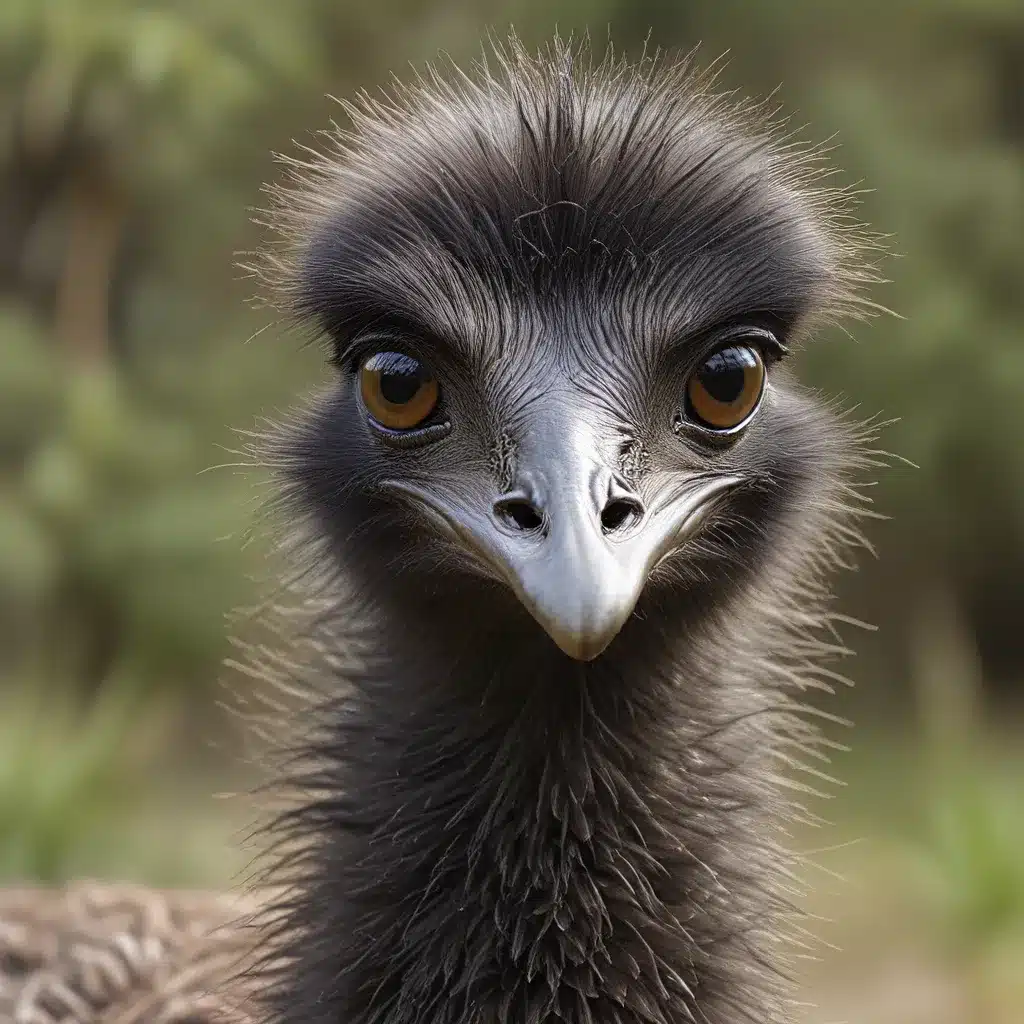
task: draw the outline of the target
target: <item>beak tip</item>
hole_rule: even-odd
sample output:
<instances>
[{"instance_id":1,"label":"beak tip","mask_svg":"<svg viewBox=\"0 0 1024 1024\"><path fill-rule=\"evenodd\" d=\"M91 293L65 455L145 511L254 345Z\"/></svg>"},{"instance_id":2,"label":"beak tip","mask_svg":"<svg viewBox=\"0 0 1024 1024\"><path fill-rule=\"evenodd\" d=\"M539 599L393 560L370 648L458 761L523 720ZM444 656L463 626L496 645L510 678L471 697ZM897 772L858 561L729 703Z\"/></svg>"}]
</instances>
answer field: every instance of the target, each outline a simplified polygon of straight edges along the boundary
<instances>
[{"instance_id":1,"label":"beak tip","mask_svg":"<svg viewBox=\"0 0 1024 1024\"><path fill-rule=\"evenodd\" d=\"M618 634L623 624L623 621L607 622L593 628L566 628L563 623L555 623L550 620L540 623L554 642L564 653L576 661L585 662L593 661L603 654Z\"/></svg>"},{"instance_id":2,"label":"beak tip","mask_svg":"<svg viewBox=\"0 0 1024 1024\"><path fill-rule=\"evenodd\" d=\"M611 640L600 639L595 641L588 638L574 637L572 638L560 638L555 641L562 651L572 659L582 662L591 662L604 652Z\"/></svg>"},{"instance_id":3,"label":"beak tip","mask_svg":"<svg viewBox=\"0 0 1024 1024\"><path fill-rule=\"evenodd\" d=\"M611 586L611 570L602 581L565 580L562 586L539 587L534 590L521 592L520 598L527 609L548 636L565 655L579 662L592 662L604 653L621 630L634 608L643 580L639 579L622 586Z\"/></svg>"}]
</instances>

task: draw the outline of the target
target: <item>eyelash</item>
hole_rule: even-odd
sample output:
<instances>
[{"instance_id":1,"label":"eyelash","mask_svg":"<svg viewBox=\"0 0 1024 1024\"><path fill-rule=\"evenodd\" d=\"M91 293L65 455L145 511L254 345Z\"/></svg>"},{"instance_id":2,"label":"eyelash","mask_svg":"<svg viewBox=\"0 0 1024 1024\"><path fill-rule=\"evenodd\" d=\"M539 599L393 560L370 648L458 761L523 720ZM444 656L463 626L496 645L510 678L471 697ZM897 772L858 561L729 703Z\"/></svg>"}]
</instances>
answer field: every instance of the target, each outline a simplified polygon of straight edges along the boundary
<instances>
[{"instance_id":1,"label":"eyelash","mask_svg":"<svg viewBox=\"0 0 1024 1024\"><path fill-rule=\"evenodd\" d=\"M404 352L404 350L397 342L393 343L384 338L377 337L361 342L357 341L349 344L335 359L335 364L340 368L344 368L354 375L358 374L364 361L376 352L385 348L396 351Z\"/></svg>"},{"instance_id":2,"label":"eyelash","mask_svg":"<svg viewBox=\"0 0 1024 1024\"><path fill-rule=\"evenodd\" d=\"M770 330L759 326L745 325L717 332L710 336L708 342L699 349L697 354L687 366L687 376L695 371L713 352L732 343L739 345L745 343L757 348L761 353L767 368L788 357L790 349Z\"/></svg>"}]
</instances>

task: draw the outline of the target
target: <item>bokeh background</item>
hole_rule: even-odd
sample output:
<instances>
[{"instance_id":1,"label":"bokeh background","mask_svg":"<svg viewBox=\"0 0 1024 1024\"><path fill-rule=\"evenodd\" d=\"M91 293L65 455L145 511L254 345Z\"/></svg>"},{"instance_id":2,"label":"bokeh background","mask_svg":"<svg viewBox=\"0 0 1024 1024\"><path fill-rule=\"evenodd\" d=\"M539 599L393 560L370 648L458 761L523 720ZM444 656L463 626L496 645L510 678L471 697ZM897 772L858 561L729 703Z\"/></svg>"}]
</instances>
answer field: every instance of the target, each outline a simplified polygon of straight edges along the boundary
<instances>
[{"instance_id":1,"label":"bokeh background","mask_svg":"<svg viewBox=\"0 0 1024 1024\"><path fill-rule=\"evenodd\" d=\"M777 97L812 139L834 138L843 181L864 183L864 217L893 237L892 281L873 297L900 313L825 339L802 356L806 379L869 413L895 419L880 444L910 461L878 473L877 509L892 518L869 528L881 557L840 582L846 611L881 628L847 637L859 653L828 709L857 723L831 770L846 782L824 809L835 825L798 841L818 851L811 905L830 944L806 965L807 1020L984 1024L1024 1020L1024 105L1024 9L1018 0L450 0L1 0L0 5L0 881L98 876L166 884L229 885L249 856L238 840L254 809L245 799L217 801L217 791L244 789L249 779L236 721L221 709L224 682L243 694L251 683L228 669L227 612L255 598L267 549L249 534L260 494L258 475L238 469L239 429L286 408L324 376L322 357L245 304L250 288L232 262L259 237L248 212L275 171L270 151L291 149L341 113L326 95L345 95L446 51L459 60L479 56L481 33L513 24L531 46L559 27L637 54L644 44L701 51L705 64L729 50L723 85Z\"/></svg>"}]
</instances>

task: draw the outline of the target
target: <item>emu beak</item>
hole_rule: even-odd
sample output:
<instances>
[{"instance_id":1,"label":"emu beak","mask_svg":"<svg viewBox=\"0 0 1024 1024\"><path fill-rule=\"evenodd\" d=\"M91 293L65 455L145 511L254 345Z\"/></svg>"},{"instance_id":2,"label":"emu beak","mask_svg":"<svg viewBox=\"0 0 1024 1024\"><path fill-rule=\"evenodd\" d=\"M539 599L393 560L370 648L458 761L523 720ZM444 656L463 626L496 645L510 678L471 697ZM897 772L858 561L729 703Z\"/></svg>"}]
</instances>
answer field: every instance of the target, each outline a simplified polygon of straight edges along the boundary
<instances>
[{"instance_id":1,"label":"emu beak","mask_svg":"<svg viewBox=\"0 0 1024 1024\"><path fill-rule=\"evenodd\" d=\"M740 481L737 477L694 475L676 481L669 500L659 502L659 508L647 513L641 505L615 529L601 516L606 504L593 501L593 489L565 491L544 502L544 524L533 539L503 546L498 557L491 560L526 608L564 653L575 659L589 661L603 653L631 615L654 566L684 545L700 528L717 500Z\"/></svg>"},{"instance_id":2,"label":"emu beak","mask_svg":"<svg viewBox=\"0 0 1024 1024\"><path fill-rule=\"evenodd\" d=\"M706 473L674 474L660 479L647 508L580 436L535 445L537 452L520 452L516 488L496 499L490 509L481 509L476 501L457 500L454 488L392 480L387 487L410 499L462 548L512 589L522 604L564 653L582 662L594 659L605 650L631 615L652 569L695 535L720 498L743 481L739 476Z\"/></svg>"}]
</instances>

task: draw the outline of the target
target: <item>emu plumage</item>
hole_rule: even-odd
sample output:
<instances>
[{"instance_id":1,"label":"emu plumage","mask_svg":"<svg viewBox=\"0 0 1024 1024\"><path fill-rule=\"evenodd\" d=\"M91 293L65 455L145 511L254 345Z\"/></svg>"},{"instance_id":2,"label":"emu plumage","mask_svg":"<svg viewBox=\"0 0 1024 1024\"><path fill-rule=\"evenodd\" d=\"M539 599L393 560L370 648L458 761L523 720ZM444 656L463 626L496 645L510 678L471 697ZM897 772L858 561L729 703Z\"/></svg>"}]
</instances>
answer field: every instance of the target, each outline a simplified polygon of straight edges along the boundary
<instances>
[{"instance_id":1,"label":"emu plumage","mask_svg":"<svg viewBox=\"0 0 1024 1024\"><path fill-rule=\"evenodd\" d=\"M270 223L279 236L255 268L295 316L330 342L337 383L266 451L284 481L282 510L310 536L330 594L339 571L352 597L339 608L334 628L359 634L366 656L343 697L316 706L311 777L298 776L299 809L281 820L282 835L307 841L305 857L280 864L295 886L278 910L279 967L269 987L274 1020L391 1024L566 1021L570 1024L771 1021L789 1020L780 938L790 917L791 861L778 842L780 821L791 810L779 765L815 755L815 737L788 693L815 682L812 660L831 650L813 631L826 623L824 574L857 539L852 474L866 461L857 432L794 383L782 357L826 318L860 310L872 241L849 222L847 194L824 187L821 159L767 123L768 109L721 98L685 63L592 63L561 43L534 60L514 41L474 76L434 76L348 107L352 130L329 133L327 153L292 165L291 180L275 191ZM714 354L761 362L768 376L754 413L725 430L707 429L686 398ZM430 412L415 429L387 427L376 368L392 358L392 391L429 395Z\"/></svg>"},{"instance_id":2,"label":"emu plumage","mask_svg":"<svg viewBox=\"0 0 1024 1024\"><path fill-rule=\"evenodd\" d=\"M275 1024L683 1024L792 1021L787 952L800 934L794 857L785 850L785 825L804 813L790 775L820 755L818 734L800 707L799 692L820 684L818 662L843 649L830 631L828 574L858 542L856 474L871 462L866 433L798 386L785 357L827 320L864 312L876 242L850 218L851 194L827 187L823 155L788 138L768 107L724 97L686 61L590 62L582 50L558 42L533 58L514 39L468 76L454 68L347 106L351 129L333 129L274 187L266 223L274 235L251 265L274 302L329 345L336 379L304 412L256 446L282 483L279 503L315 619L310 640L256 672L314 680L319 694L298 718L300 742L279 781L294 802L269 828L277 854L268 871L281 892L268 900L246 989L257 992L251 1014Z\"/></svg>"}]
</instances>

